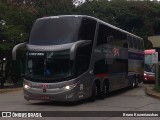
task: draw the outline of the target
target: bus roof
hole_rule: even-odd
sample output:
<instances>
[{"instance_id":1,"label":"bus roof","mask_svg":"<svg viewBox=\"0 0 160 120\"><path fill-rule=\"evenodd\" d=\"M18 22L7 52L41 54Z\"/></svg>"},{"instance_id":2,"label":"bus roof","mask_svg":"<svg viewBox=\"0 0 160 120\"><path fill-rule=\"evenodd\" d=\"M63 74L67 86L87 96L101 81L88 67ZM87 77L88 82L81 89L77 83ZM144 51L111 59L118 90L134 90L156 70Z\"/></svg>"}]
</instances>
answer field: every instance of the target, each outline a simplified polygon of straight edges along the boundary
<instances>
[{"instance_id":1,"label":"bus roof","mask_svg":"<svg viewBox=\"0 0 160 120\"><path fill-rule=\"evenodd\" d=\"M149 50L144 50L144 54L146 55L150 55L155 52L157 51L154 49L147 49Z\"/></svg>"},{"instance_id":2,"label":"bus roof","mask_svg":"<svg viewBox=\"0 0 160 120\"><path fill-rule=\"evenodd\" d=\"M112 25L101 20L91 16L83 15L60 15L58 16L53 16L45 17L37 19L37 20L44 19L50 19L54 18L52 19L56 18L67 17L75 17L86 18L93 19L100 23L104 24L112 28L125 33L132 36L136 37L140 39L142 39L142 38L133 34L119 28Z\"/></svg>"}]
</instances>

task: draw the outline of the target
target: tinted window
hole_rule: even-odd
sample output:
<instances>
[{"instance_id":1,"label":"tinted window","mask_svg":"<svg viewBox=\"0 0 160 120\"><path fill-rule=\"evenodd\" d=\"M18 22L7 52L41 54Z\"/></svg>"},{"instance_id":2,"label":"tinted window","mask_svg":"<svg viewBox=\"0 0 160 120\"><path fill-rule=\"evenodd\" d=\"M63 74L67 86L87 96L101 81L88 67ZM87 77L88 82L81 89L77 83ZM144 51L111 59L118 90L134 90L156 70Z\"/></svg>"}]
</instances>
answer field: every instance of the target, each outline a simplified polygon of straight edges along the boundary
<instances>
[{"instance_id":1,"label":"tinted window","mask_svg":"<svg viewBox=\"0 0 160 120\"><path fill-rule=\"evenodd\" d=\"M69 43L77 41L78 38L77 38L80 25L81 21L81 18L71 17L61 17L59 18L48 18L38 19L35 23L32 29L30 36L29 43L33 45L56 45Z\"/></svg>"},{"instance_id":2,"label":"tinted window","mask_svg":"<svg viewBox=\"0 0 160 120\"><path fill-rule=\"evenodd\" d=\"M83 73L88 70L90 63L91 53L92 49L92 45L90 43L89 45L81 46L77 49L76 55L75 66L76 76L77 76Z\"/></svg>"},{"instance_id":3,"label":"tinted window","mask_svg":"<svg viewBox=\"0 0 160 120\"><path fill-rule=\"evenodd\" d=\"M144 50L144 47L143 40L140 40L141 48L141 50Z\"/></svg>"},{"instance_id":4,"label":"tinted window","mask_svg":"<svg viewBox=\"0 0 160 120\"><path fill-rule=\"evenodd\" d=\"M80 29L79 34L79 38L77 39L82 40L94 40L96 25L97 22L96 21L91 19L83 18L82 20Z\"/></svg>"},{"instance_id":5,"label":"tinted window","mask_svg":"<svg viewBox=\"0 0 160 120\"><path fill-rule=\"evenodd\" d=\"M137 38L138 50L141 50L141 41L138 39Z\"/></svg>"},{"instance_id":6,"label":"tinted window","mask_svg":"<svg viewBox=\"0 0 160 120\"><path fill-rule=\"evenodd\" d=\"M135 49L138 49L138 40L135 38L133 38L132 41L133 41L133 45Z\"/></svg>"},{"instance_id":7,"label":"tinted window","mask_svg":"<svg viewBox=\"0 0 160 120\"><path fill-rule=\"evenodd\" d=\"M29 76L33 77L48 78L58 79L59 78L65 78L71 76L73 76L73 61L70 60L70 58L69 51L59 51L57 52L38 53L33 53L31 52L27 54L28 59L27 60L26 71L26 75Z\"/></svg>"},{"instance_id":8,"label":"tinted window","mask_svg":"<svg viewBox=\"0 0 160 120\"><path fill-rule=\"evenodd\" d=\"M127 39L128 39L129 47L132 48L133 48L132 36L128 36Z\"/></svg>"},{"instance_id":9,"label":"tinted window","mask_svg":"<svg viewBox=\"0 0 160 120\"><path fill-rule=\"evenodd\" d=\"M127 38L126 34L120 31L119 31L113 29L111 34L114 36L114 40L109 43L116 46L118 46L127 48L128 46L127 42Z\"/></svg>"},{"instance_id":10,"label":"tinted window","mask_svg":"<svg viewBox=\"0 0 160 120\"><path fill-rule=\"evenodd\" d=\"M99 74L108 73L108 67L106 62L108 61L104 59L100 59L102 60L97 61L94 66L94 74Z\"/></svg>"},{"instance_id":11,"label":"tinted window","mask_svg":"<svg viewBox=\"0 0 160 120\"><path fill-rule=\"evenodd\" d=\"M124 47L128 47L127 41L127 37L126 34L121 31L114 29L106 25L104 25L100 24L99 27L98 34L97 45L107 44L111 44L117 46Z\"/></svg>"},{"instance_id":12,"label":"tinted window","mask_svg":"<svg viewBox=\"0 0 160 120\"><path fill-rule=\"evenodd\" d=\"M108 38L112 36L107 33L109 33L108 28L108 27L102 24L100 24L99 27L98 32L97 45L98 46L99 45L106 44L108 39L109 41L110 39ZM113 39L113 38L112 37L112 39Z\"/></svg>"}]
</instances>

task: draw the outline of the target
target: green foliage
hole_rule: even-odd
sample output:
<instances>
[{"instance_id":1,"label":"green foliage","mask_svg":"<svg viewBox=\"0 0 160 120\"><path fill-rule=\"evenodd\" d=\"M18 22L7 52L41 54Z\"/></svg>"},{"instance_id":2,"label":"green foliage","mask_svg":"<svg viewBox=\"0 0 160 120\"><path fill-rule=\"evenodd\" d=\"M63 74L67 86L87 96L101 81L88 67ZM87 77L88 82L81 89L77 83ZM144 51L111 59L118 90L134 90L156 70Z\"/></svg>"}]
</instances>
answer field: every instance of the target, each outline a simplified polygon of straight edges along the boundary
<instances>
[{"instance_id":1,"label":"green foliage","mask_svg":"<svg viewBox=\"0 0 160 120\"><path fill-rule=\"evenodd\" d=\"M23 42L28 39L29 33L29 32L31 29L33 22L35 19L34 14L29 11L22 6L19 6L10 4L3 0L0 0L0 21L2 21L5 23L0 22L0 51L2 52L6 50L6 51L10 50L11 51L14 45L18 43Z\"/></svg>"},{"instance_id":2,"label":"green foliage","mask_svg":"<svg viewBox=\"0 0 160 120\"><path fill-rule=\"evenodd\" d=\"M72 3L72 0L42 0L36 1L38 0L33 0L34 4L35 2L35 7L38 11L37 15L40 17L47 16L59 15L64 14L71 14L73 9L74 9L74 7Z\"/></svg>"},{"instance_id":3,"label":"green foliage","mask_svg":"<svg viewBox=\"0 0 160 120\"><path fill-rule=\"evenodd\" d=\"M5 37L6 35L7 42L13 43L17 44L16 43L24 42L24 38L25 40L27 38L27 34L23 29L22 30L20 25L20 27L18 26L10 25L10 27L9 25L7 29L4 33Z\"/></svg>"}]
</instances>

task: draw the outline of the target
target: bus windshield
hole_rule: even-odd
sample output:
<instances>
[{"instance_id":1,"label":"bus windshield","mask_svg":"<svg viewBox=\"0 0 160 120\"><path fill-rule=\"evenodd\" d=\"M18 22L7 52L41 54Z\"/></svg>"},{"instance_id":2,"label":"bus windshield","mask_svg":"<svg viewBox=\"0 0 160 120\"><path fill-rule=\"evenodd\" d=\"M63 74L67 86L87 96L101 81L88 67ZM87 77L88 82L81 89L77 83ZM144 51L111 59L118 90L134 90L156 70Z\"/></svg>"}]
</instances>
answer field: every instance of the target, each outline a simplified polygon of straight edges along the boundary
<instances>
[{"instance_id":1,"label":"bus windshield","mask_svg":"<svg viewBox=\"0 0 160 120\"><path fill-rule=\"evenodd\" d=\"M148 55L145 55L145 71L148 72L154 72L155 71L154 68L154 64L152 64L152 54Z\"/></svg>"},{"instance_id":2,"label":"bus windshield","mask_svg":"<svg viewBox=\"0 0 160 120\"><path fill-rule=\"evenodd\" d=\"M54 79L64 78L68 77L73 76L73 62L70 60L69 51L61 51L57 52L52 52L38 53L28 52L27 54L28 58L27 56L26 72L26 76L34 78L56 78Z\"/></svg>"},{"instance_id":3,"label":"bus windshield","mask_svg":"<svg viewBox=\"0 0 160 120\"><path fill-rule=\"evenodd\" d=\"M35 23L32 29L29 40L29 44L36 45L57 45L71 43L77 41L78 31L80 26L81 20L81 19L73 17L64 17L60 18L62 17L58 18L38 19Z\"/></svg>"}]
</instances>

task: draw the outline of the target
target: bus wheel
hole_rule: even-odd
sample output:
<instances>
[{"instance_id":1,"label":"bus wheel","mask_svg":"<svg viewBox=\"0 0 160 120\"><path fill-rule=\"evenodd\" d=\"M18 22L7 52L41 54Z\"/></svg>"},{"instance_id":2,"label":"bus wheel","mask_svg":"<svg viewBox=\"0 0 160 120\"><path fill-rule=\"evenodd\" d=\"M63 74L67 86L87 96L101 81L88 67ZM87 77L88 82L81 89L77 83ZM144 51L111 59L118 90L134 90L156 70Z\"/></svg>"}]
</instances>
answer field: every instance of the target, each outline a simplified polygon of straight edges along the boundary
<instances>
[{"instance_id":1,"label":"bus wheel","mask_svg":"<svg viewBox=\"0 0 160 120\"><path fill-rule=\"evenodd\" d=\"M105 96L107 97L109 94L109 82L107 81L105 81Z\"/></svg>"},{"instance_id":2,"label":"bus wheel","mask_svg":"<svg viewBox=\"0 0 160 120\"><path fill-rule=\"evenodd\" d=\"M107 81L104 81L102 86L102 90L100 94L100 99L104 99L107 95L108 97L109 89L109 85Z\"/></svg>"},{"instance_id":3,"label":"bus wheel","mask_svg":"<svg viewBox=\"0 0 160 120\"><path fill-rule=\"evenodd\" d=\"M135 88L135 84L136 84L134 79L133 78L132 87L133 88Z\"/></svg>"},{"instance_id":4,"label":"bus wheel","mask_svg":"<svg viewBox=\"0 0 160 120\"><path fill-rule=\"evenodd\" d=\"M94 83L92 89L92 95L89 100L90 102L94 102L96 99L96 97L98 93L96 92L98 92L98 88L96 84L97 83Z\"/></svg>"},{"instance_id":5,"label":"bus wheel","mask_svg":"<svg viewBox=\"0 0 160 120\"><path fill-rule=\"evenodd\" d=\"M135 88L138 87L138 78L136 76L135 81Z\"/></svg>"},{"instance_id":6,"label":"bus wheel","mask_svg":"<svg viewBox=\"0 0 160 120\"><path fill-rule=\"evenodd\" d=\"M132 84L132 88L135 88L137 83L136 82L136 78L134 76Z\"/></svg>"}]
</instances>

